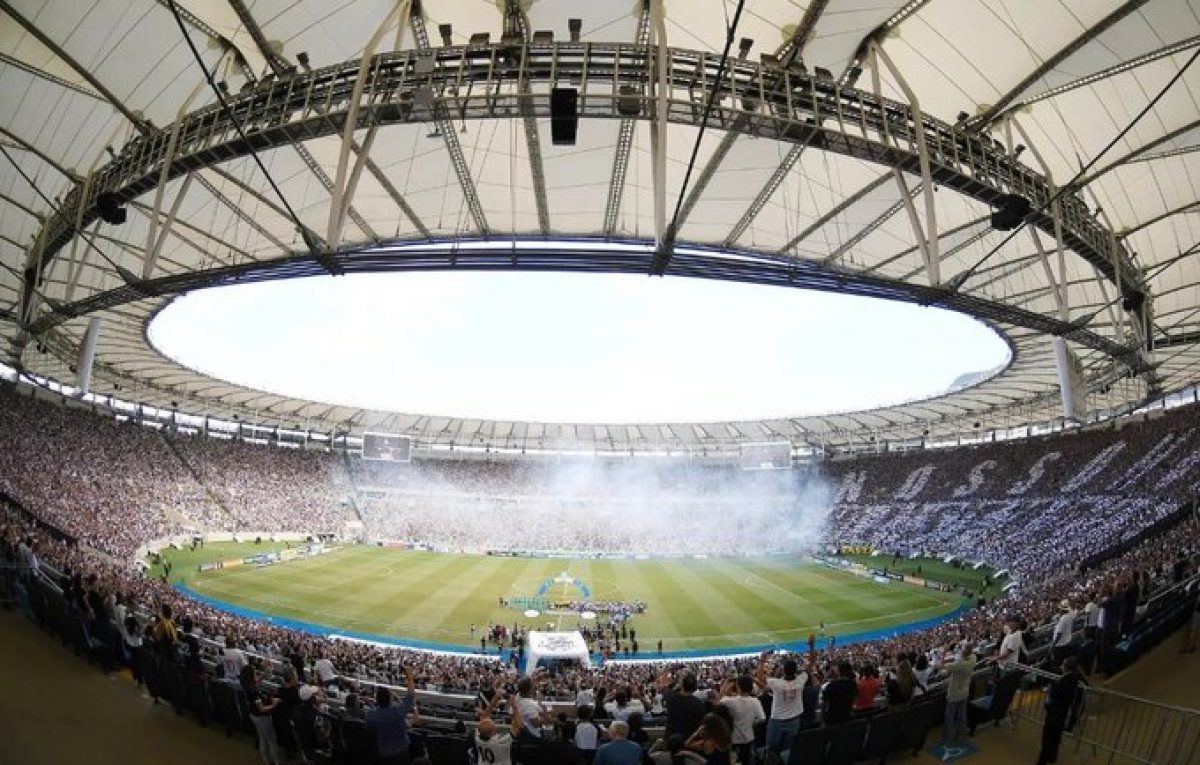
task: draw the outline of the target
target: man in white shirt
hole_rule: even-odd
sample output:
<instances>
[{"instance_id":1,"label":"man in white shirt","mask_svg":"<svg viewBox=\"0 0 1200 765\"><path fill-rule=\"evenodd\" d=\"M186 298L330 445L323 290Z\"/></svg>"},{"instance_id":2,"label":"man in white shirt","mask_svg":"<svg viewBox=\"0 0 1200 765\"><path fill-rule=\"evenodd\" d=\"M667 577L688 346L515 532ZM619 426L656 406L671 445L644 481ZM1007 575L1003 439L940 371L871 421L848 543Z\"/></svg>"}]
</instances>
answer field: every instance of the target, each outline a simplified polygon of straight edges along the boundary
<instances>
[{"instance_id":1,"label":"man in white shirt","mask_svg":"<svg viewBox=\"0 0 1200 765\"><path fill-rule=\"evenodd\" d=\"M754 680L749 675L741 675L735 680L728 680L722 691L730 695L718 698L717 703L728 708L732 721L732 743L737 754L738 763L752 763L754 736L754 724L758 721L766 718L761 702L753 695L754 687Z\"/></svg>"},{"instance_id":2,"label":"man in white shirt","mask_svg":"<svg viewBox=\"0 0 1200 765\"><path fill-rule=\"evenodd\" d=\"M220 659L224 672L224 679L231 682L238 682L242 669L249 663L244 652L237 647L236 639L232 636L225 636L225 646Z\"/></svg>"},{"instance_id":3,"label":"man in white shirt","mask_svg":"<svg viewBox=\"0 0 1200 765\"><path fill-rule=\"evenodd\" d=\"M498 730L491 716L502 699L502 695L497 692L489 706L480 712L480 721L475 733L474 742L477 755L476 762L482 765L511 765L511 755L514 738L521 732L523 725L519 702L515 699L509 699L509 708L513 712L509 728Z\"/></svg>"},{"instance_id":4,"label":"man in white shirt","mask_svg":"<svg viewBox=\"0 0 1200 765\"><path fill-rule=\"evenodd\" d=\"M782 759L790 752L792 743L799 729L800 717L803 713L803 690L809 680L806 672L800 672L796 660L790 658L783 661L783 678L766 677L766 663L771 653L765 650L760 657L754 682L758 687L770 690L772 697L771 715L768 720L766 735L766 748L777 753Z\"/></svg>"},{"instance_id":5,"label":"man in white shirt","mask_svg":"<svg viewBox=\"0 0 1200 765\"><path fill-rule=\"evenodd\" d=\"M542 726L548 719L549 713L545 706L535 698L532 677L522 677L518 684L518 697L514 706L510 701L511 712L522 720L522 727L517 729L518 735L532 743L536 743L542 739Z\"/></svg>"},{"instance_id":6,"label":"man in white shirt","mask_svg":"<svg viewBox=\"0 0 1200 765\"><path fill-rule=\"evenodd\" d=\"M579 684L576 692L575 703L576 707L585 706L589 706L594 704L595 696L594 691L590 688L590 684L587 680Z\"/></svg>"},{"instance_id":7,"label":"man in white shirt","mask_svg":"<svg viewBox=\"0 0 1200 765\"><path fill-rule=\"evenodd\" d=\"M329 659L322 652L318 652L318 657L313 666L314 672L318 679L318 683L324 687L337 684L337 676L334 667Z\"/></svg>"},{"instance_id":8,"label":"man in white shirt","mask_svg":"<svg viewBox=\"0 0 1200 765\"><path fill-rule=\"evenodd\" d=\"M997 655L997 660L1001 668L1007 670L1015 669L1025 648L1019 622L1015 617L1009 617L1004 627L1005 636L1001 643L1000 649Z\"/></svg>"},{"instance_id":9,"label":"man in white shirt","mask_svg":"<svg viewBox=\"0 0 1200 765\"><path fill-rule=\"evenodd\" d=\"M1058 666L1068 653L1073 634L1074 623L1077 614L1069 599L1063 599L1060 604L1061 613L1054 627L1052 642L1052 654L1054 665Z\"/></svg>"}]
</instances>

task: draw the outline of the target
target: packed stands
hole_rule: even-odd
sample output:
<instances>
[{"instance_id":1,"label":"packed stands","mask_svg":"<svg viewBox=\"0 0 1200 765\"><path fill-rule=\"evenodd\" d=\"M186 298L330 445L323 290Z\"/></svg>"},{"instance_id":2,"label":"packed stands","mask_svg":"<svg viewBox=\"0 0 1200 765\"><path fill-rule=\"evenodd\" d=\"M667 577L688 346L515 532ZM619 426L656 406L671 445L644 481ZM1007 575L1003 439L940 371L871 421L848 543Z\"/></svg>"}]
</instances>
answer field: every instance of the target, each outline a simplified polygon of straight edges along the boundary
<instances>
[{"instance_id":1,"label":"packed stands","mask_svg":"<svg viewBox=\"0 0 1200 765\"><path fill-rule=\"evenodd\" d=\"M132 663L156 694L185 706L199 704L213 713L229 650L237 645L282 682L282 669L292 664L311 680L321 657L337 669L321 711L342 718L348 696L367 697L371 684L401 684L405 665L415 669L419 689L457 725L473 712L454 709L457 697L510 689L515 680L495 658L444 655L320 638L201 605L130 565L129 554L147 540L185 528L276 527L314 531L337 530L348 477L334 455L181 437L40 401L4 385L0 390L0 486L10 509L1 519L5 585L38 620L106 667ZM902 662L922 668L925 688L936 689L946 658L970 643L983 657L995 656L1003 621L1014 617L1035 657L1046 652L1046 634L1068 608L1079 625L1071 647L1101 670L1112 671L1130 658L1142 625L1165 624L1190 607L1175 590L1200 554L1200 523L1188 519L1083 573L1075 564L1133 536L1195 495L1197 456L1193 406L1142 422L1043 439L829 462L823 468L836 497L825 543L867 543L891 551L949 551L1009 567L1026 576L1019 588L935 627L870 643L825 647L800 658L816 684L831 677L840 662L850 662L859 678L892 677ZM365 467L351 459L349 468L367 523L388 523L386 512L404 518L405 501L418 508L411 490L432 469L444 483L429 505L441 509L446 496L475 509L485 539L491 529L474 504L503 496L516 509L543 503L561 516L563 495L545 490L544 468L501 463ZM662 722L661 663L609 663L599 670L569 669L538 677L537 694L570 710L583 693L602 711L606 697L639 698L650 724ZM720 493L740 474L724 469L674 473L653 485L679 505L725 499ZM633 491L600 492L601 480L622 475L604 467L570 498L582 515L644 500ZM702 692L714 693L729 674L753 670L751 659L703 659L689 666ZM796 471L750 477L768 507L806 475ZM203 694L165 681L177 674L208 677ZM100 556L34 522L48 524L112 556ZM1095 611L1108 614L1100 633L1084 630ZM611 545L615 537L598 535L566 543ZM881 689L864 713L888 706L888 694ZM163 624L168 619L187 630L168 641ZM413 536L439 533L435 527L411 526ZM498 488L486 478L492 473L505 477ZM709 518L711 537L724 531Z\"/></svg>"}]
</instances>

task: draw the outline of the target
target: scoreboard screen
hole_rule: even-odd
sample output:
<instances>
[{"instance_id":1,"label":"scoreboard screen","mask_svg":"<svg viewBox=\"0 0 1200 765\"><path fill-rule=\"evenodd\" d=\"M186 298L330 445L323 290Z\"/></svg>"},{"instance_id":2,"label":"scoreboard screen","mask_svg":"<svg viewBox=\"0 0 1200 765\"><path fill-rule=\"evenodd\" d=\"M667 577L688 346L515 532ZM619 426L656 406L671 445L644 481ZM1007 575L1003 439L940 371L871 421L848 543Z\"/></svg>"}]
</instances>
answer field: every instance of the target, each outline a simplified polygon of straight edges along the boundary
<instances>
[{"instance_id":1,"label":"scoreboard screen","mask_svg":"<svg viewBox=\"0 0 1200 765\"><path fill-rule=\"evenodd\" d=\"M410 437L393 434L371 433L364 433L362 459L367 460L398 462L411 462L411 441Z\"/></svg>"},{"instance_id":2,"label":"scoreboard screen","mask_svg":"<svg viewBox=\"0 0 1200 765\"><path fill-rule=\"evenodd\" d=\"M772 469L790 469L792 465L792 444L787 441L751 444L743 444L740 449L740 464L742 469L747 470Z\"/></svg>"}]
</instances>

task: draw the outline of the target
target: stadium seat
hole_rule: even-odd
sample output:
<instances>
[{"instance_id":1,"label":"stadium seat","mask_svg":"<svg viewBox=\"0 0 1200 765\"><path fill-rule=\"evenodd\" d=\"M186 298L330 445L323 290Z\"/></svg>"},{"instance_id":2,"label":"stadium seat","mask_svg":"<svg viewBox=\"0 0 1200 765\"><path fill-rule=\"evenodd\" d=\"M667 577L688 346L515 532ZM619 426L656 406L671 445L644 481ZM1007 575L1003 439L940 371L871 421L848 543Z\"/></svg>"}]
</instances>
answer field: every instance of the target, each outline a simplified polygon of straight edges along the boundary
<instances>
[{"instance_id":1,"label":"stadium seat","mask_svg":"<svg viewBox=\"0 0 1200 765\"><path fill-rule=\"evenodd\" d=\"M968 704L968 730L973 735L979 725L991 722L998 722L1004 719L1018 688L1023 675L1018 671L1011 671L1002 675L994 684L992 694L972 701Z\"/></svg>"},{"instance_id":2,"label":"stadium seat","mask_svg":"<svg viewBox=\"0 0 1200 765\"><path fill-rule=\"evenodd\" d=\"M179 669L179 679L182 691L182 700L186 709L195 716L201 724L207 724L214 716L213 704L209 695L208 682L206 678Z\"/></svg>"},{"instance_id":3,"label":"stadium seat","mask_svg":"<svg viewBox=\"0 0 1200 765\"><path fill-rule=\"evenodd\" d=\"M795 738L789 754L788 763L803 763L803 765L823 765L826 761L826 754L829 743L829 735L831 728L825 727L819 727L801 731Z\"/></svg>"},{"instance_id":4,"label":"stadium seat","mask_svg":"<svg viewBox=\"0 0 1200 765\"><path fill-rule=\"evenodd\" d=\"M210 684L209 691L212 702L214 719L224 727L227 736L232 736L235 731L251 732L252 730L243 694L240 688L225 682L218 681Z\"/></svg>"},{"instance_id":5,"label":"stadium seat","mask_svg":"<svg viewBox=\"0 0 1200 765\"><path fill-rule=\"evenodd\" d=\"M849 722L829 728L829 745L826 753L825 762L829 765L853 765L862 755L864 741L869 725L867 720L854 720Z\"/></svg>"},{"instance_id":6,"label":"stadium seat","mask_svg":"<svg viewBox=\"0 0 1200 765\"><path fill-rule=\"evenodd\" d=\"M885 762L888 754L896 749L905 725L912 721L911 709L901 707L876 715L870 719L866 739L862 746L862 759L870 759Z\"/></svg>"},{"instance_id":7,"label":"stadium seat","mask_svg":"<svg viewBox=\"0 0 1200 765\"><path fill-rule=\"evenodd\" d=\"M923 697L921 701L913 705L906 711L907 719L902 721L898 737L894 742L891 751L916 753L923 749L930 730L941 723L944 717L945 703L945 693L934 693Z\"/></svg>"},{"instance_id":8,"label":"stadium seat","mask_svg":"<svg viewBox=\"0 0 1200 765\"><path fill-rule=\"evenodd\" d=\"M426 750L433 765L470 765L468 753L468 745L466 739L458 736L446 736L430 735L425 737Z\"/></svg>"}]
</instances>

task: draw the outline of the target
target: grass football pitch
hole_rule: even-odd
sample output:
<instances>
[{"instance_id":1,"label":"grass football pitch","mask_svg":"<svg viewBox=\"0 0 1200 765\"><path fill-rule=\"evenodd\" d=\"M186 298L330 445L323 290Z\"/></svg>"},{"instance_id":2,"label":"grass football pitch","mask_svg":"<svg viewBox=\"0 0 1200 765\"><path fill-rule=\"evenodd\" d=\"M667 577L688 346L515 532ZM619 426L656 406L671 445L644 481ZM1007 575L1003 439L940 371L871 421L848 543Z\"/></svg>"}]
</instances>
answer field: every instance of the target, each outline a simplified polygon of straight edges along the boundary
<instances>
[{"instance_id":1,"label":"grass football pitch","mask_svg":"<svg viewBox=\"0 0 1200 765\"><path fill-rule=\"evenodd\" d=\"M281 548L278 544L210 544L201 549L172 551L165 556L173 563L172 579L207 597L260 612L354 632L434 642L479 650L479 635L489 622L572 629L578 624L577 616L544 613L533 619L523 617L523 607L502 607L497 599L535 596L543 585L563 574L589 588L592 600L644 600L648 610L632 619L643 656L655 653L661 638L664 652L801 643L824 622L827 634L843 636L934 618L952 611L960 605L960 596L891 581L884 584L792 557L626 560L508 558L402 550L359 545L342 547L326 555L261 567L249 565L200 573L198 563L235 558ZM546 598L581 599L577 584L551 581Z\"/></svg>"}]
</instances>

